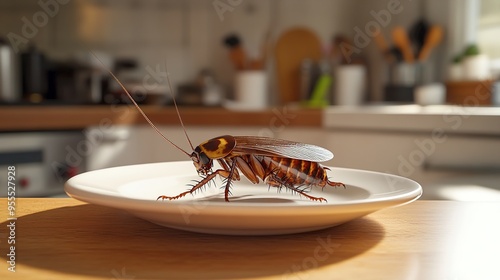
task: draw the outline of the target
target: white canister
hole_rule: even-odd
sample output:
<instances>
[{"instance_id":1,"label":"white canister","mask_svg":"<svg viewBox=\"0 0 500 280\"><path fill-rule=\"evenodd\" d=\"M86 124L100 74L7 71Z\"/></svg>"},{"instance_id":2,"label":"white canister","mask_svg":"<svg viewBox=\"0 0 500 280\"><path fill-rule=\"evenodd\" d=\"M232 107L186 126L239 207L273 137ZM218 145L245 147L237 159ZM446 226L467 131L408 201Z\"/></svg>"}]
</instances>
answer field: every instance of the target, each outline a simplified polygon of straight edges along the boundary
<instances>
[{"instance_id":1,"label":"white canister","mask_svg":"<svg viewBox=\"0 0 500 280\"><path fill-rule=\"evenodd\" d=\"M411 87L420 82L419 69L421 65L414 63L398 63L391 66L390 81L392 85L401 86L406 86Z\"/></svg>"},{"instance_id":2,"label":"white canister","mask_svg":"<svg viewBox=\"0 0 500 280\"><path fill-rule=\"evenodd\" d=\"M431 84L423 85L415 88L414 93L414 98L416 103L420 105L437 105L444 104L446 99L446 88L444 84L440 83L433 83Z\"/></svg>"},{"instance_id":3,"label":"white canister","mask_svg":"<svg viewBox=\"0 0 500 280\"><path fill-rule=\"evenodd\" d=\"M336 68L335 71L333 83L334 85L334 100L336 105L359 105L363 103L365 94L366 86L366 67L363 65L343 65Z\"/></svg>"},{"instance_id":4,"label":"white canister","mask_svg":"<svg viewBox=\"0 0 500 280\"><path fill-rule=\"evenodd\" d=\"M463 76L465 80L474 81L487 80L491 78L490 66L490 62L488 56L483 54L471 56L464 57L462 62L463 70Z\"/></svg>"},{"instance_id":5,"label":"white canister","mask_svg":"<svg viewBox=\"0 0 500 280\"><path fill-rule=\"evenodd\" d=\"M267 75L265 71L257 71L241 71L236 74L235 81L235 98L239 108L244 109L266 109L268 102L268 93L267 95L268 88Z\"/></svg>"}]
</instances>

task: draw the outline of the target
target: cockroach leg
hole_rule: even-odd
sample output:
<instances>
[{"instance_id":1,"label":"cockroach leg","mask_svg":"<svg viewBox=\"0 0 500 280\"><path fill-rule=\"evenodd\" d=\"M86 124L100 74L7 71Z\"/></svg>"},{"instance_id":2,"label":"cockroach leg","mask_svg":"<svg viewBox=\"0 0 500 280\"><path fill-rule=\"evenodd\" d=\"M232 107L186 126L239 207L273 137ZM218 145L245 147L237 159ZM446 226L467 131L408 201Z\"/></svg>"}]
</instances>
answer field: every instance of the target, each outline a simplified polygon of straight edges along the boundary
<instances>
[{"instance_id":1,"label":"cockroach leg","mask_svg":"<svg viewBox=\"0 0 500 280\"><path fill-rule=\"evenodd\" d=\"M229 173L226 178L227 178L227 180L224 193L225 193L225 201L228 202L229 202L229 198L230 188L233 177L233 175L236 169L236 160L233 160L231 166Z\"/></svg>"},{"instance_id":2,"label":"cockroach leg","mask_svg":"<svg viewBox=\"0 0 500 280\"><path fill-rule=\"evenodd\" d=\"M338 187L344 187L344 188L346 187L344 183L338 182L333 182L328 179L325 180L326 184L324 185L328 184L329 186ZM330 168L326 167L322 167L326 170L330 170Z\"/></svg>"},{"instance_id":3,"label":"cockroach leg","mask_svg":"<svg viewBox=\"0 0 500 280\"><path fill-rule=\"evenodd\" d=\"M325 198L321 197L315 197L308 194L302 189L299 188L288 182L286 178L282 178L275 174L276 173L271 173L266 179L266 184L267 182L270 186L279 187L285 187L299 194L300 195L304 196L313 201L326 202L328 201Z\"/></svg>"},{"instance_id":4,"label":"cockroach leg","mask_svg":"<svg viewBox=\"0 0 500 280\"><path fill-rule=\"evenodd\" d=\"M344 187L344 188L346 187L344 183L338 182L334 182L327 180L326 182L329 186L338 187Z\"/></svg>"},{"instance_id":5,"label":"cockroach leg","mask_svg":"<svg viewBox=\"0 0 500 280\"><path fill-rule=\"evenodd\" d=\"M328 201L325 198L321 197L316 197L309 195L302 190L292 185L286 185L284 186L291 190L292 190L308 198L313 201L326 202Z\"/></svg>"},{"instance_id":6,"label":"cockroach leg","mask_svg":"<svg viewBox=\"0 0 500 280\"><path fill-rule=\"evenodd\" d=\"M215 177L219 175L225 178L231 174L227 170L221 169L219 169L214 172L211 173L205 177L201 180L189 190L181 193L175 196L166 196L162 195L157 198L157 200L161 200L160 199L164 200L166 199L171 200L175 200L183 197L188 194L191 194L208 183ZM227 201L227 197L226 195L226 199Z\"/></svg>"}]
</instances>

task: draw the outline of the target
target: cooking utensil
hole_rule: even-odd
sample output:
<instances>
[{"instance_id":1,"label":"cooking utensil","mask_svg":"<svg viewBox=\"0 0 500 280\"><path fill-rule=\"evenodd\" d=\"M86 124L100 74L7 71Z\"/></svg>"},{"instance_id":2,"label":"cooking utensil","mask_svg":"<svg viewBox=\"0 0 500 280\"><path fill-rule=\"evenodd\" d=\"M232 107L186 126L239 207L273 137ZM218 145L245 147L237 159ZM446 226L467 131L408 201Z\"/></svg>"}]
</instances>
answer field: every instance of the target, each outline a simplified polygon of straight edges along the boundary
<instances>
[{"instance_id":1,"label":"cooking utensil","mask_svg":"<svg viewBox=\"0 0 500 280\"><path fill-rule=\"evenodd\" d=\"M237 70L243 70L247 68L247 56L244 50L240 39L238 35L233 34L229 34L231 35L226 36L223 41L224 45L228 47L229 51L229 55L230 59L234 66Z\"/></svg>"},{"instance_id":2,"label":"cooking utensil","mask_svg":"<svg viewBox=\"0 0 500 280\"><path fill-rule=\"evenodd\" d=\"M308 29L300 27L296 27L286 31L278 38L275 49L276 62L277 78L281 102L286 103L300 101L300 66L304 59L310 59L314 62L318 62L322 56L322 48L320 40L314 32Z\"/></svg>"},{"instance_id":3,"label":"cooking utensil","mask_svg":"<svg viewBox=\"0 0 500 280\"><path fill-rule=\"evenodd\" d=\"M401 51L403 55L405 62L409 63L413 63L415 59L414 60L414 55L412 51L411 44L406 31L403 27L399 26L396 26L392 31L392 35L394 43Z\"/></svg>"},{"instance_id":4,"label":"cooking utensil","mask_svg":"<svg viewBox=\"0 0 500 280\"><path fill-rule=\"evenodd\" d=\"M432 49L436 47L442 40L443 34L443 29L441 26L437 25L433 25L429 30L425 40L425 44L423 46L421 51L418 56L418 61L423 61L427 59Z\"/></svg>"},{"instance_id":5,"label":"cooking utensil","mask_svg":"<svg viewBox=\"0 0 500 280\"><path fill-rule=\"evenodd\" d=\"M414 46L415 51L415 55L418 56L422 49L426 39L428 33L429 27L428 22L424 19L420 19L410 28L409 35L412 42Z\"/></svg>"}]
</instances>

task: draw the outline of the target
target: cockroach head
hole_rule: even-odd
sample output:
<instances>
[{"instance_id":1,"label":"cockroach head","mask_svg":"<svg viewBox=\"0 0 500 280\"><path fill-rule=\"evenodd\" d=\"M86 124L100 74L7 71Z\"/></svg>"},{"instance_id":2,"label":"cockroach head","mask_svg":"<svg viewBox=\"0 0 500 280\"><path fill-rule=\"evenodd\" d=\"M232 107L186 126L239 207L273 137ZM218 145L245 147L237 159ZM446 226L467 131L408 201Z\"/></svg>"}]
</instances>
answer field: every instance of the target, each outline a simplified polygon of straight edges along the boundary
<instances>
[{"instance_id":1,"label":"cockroach head","mask_svg":"<svg viewBox=\"0 0 500 280\"><path fill-rule=\"evenodd\" d=\"M208 175L212 168L213 164L213 160L211 159L203 152L199 146L195 148L193 152L190 156L197 171L199 175L204 176Z\"/></svg>"}]
</instances>

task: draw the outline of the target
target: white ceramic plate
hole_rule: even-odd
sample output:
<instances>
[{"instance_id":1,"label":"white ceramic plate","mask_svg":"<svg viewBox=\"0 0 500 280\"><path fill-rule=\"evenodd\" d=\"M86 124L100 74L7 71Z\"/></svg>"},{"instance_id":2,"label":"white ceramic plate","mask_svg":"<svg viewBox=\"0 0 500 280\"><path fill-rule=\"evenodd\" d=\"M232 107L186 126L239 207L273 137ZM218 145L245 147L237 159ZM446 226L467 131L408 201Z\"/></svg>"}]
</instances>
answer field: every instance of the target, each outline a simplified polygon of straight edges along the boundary
<instances>
[{"instance_id":1,"label":"white ceramic plate","mask_svg":"<svg viewBox=\"0 0 500 280\"><path fill-rule=\"evenodd\" d=\"M166 227L204 233L238 235L264 235L298 233L331 227L355 219L384 208L408 203L417 199L422 193L421 186L414 181L398 176L354 169L332 168L329 175L336 181L345 182L346 188L325 187L312 189L309 194L326 198L328 202L315 202L288 191L277 192L277 188L271 188L263 184L255 185L245 180L234 183L229 203L225 202L220 177L215 180L216 186L212 185L192 196L188 195L176 201L157 201L156 198L161 195L173 196L188 189L187 184L199 179L191 161L183 161L125 166L92 171L75 176L66 183L65 190L71 197L87 202L126 210L136 216Z\"/></svg>"}]
</instances>

